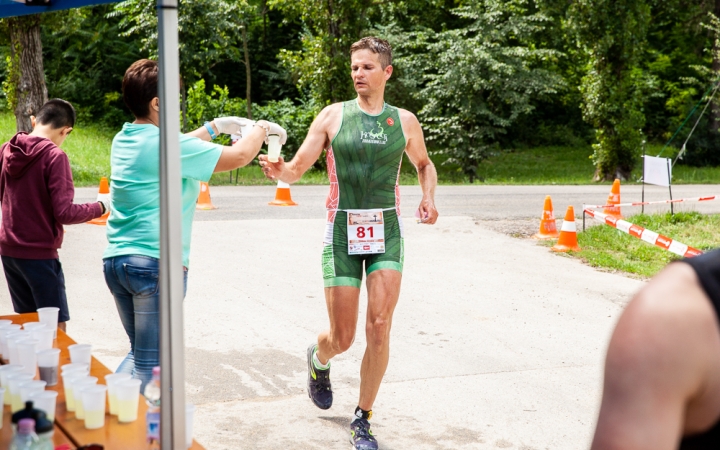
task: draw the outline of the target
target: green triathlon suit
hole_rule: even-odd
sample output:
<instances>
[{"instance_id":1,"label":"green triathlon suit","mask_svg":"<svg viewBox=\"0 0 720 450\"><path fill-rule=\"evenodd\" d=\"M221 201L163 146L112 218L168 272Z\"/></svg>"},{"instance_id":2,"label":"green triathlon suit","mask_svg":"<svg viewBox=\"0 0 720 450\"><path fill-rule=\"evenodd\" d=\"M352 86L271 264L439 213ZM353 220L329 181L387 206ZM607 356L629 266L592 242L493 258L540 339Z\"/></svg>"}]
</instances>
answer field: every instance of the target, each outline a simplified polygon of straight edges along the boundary
<instances>
[{"instance_id":1,"label":"green triathlon suit","mask_svg":"<svg viewBox=\"0 0 720 450\"><path fill-rule=\"evenodd\" d=\"M370 115L361 110L356 99L343 103L343 112L341 125L327 152L327 165L330 184L330 192L327 199L327 222L322 259L324 287L343 286L360 287L363 276L363 262L367 275L378 269L390 269L402 272L404 255L402 221L400 217L400 201L398 181L401 163L406 144L398 109L386 104L379 115ZM348 225L347 210L363 210L378 209L383 211L384 223L385 253L363 254L348 254Z\"/></svg>"}]
</instances>

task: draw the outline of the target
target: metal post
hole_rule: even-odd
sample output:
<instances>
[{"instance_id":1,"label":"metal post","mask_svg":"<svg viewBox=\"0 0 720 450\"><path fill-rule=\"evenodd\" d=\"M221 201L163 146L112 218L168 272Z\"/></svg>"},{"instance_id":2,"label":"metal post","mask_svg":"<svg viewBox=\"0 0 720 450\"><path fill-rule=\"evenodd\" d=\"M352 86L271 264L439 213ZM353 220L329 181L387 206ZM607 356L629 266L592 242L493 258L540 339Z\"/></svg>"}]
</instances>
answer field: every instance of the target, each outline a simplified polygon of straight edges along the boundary
<instances>
[{"instance_id":1,"label":"metal post","mask_svg":"<svg viewBox=\"0 0 720 450\"><path fill-rule=\"evenodd\" d=\"M178 0L157 0L158 29L159 71L158 89L160 101L160 300L160 350L161 378L161 421L160 430L162 450L172 450L186 448L185 437L185 403L183 309L184 286L182 257L181 196L181 167L179 138L180 134L178 26Z\"/></svg>"},{"instance_id":2,"label":"metal post","mask_svg":"<svg viewBox=\"0 0 720 450\"><path fill-rule=\"evenodd\" d=\"M672 191L671 184L672 186L671 173L671 165L669 157L667 160L668 178L668 183L670 199L672 202ZM674 215L674 203L671 202L671 216Z\"/></svg>"}]
</instances>

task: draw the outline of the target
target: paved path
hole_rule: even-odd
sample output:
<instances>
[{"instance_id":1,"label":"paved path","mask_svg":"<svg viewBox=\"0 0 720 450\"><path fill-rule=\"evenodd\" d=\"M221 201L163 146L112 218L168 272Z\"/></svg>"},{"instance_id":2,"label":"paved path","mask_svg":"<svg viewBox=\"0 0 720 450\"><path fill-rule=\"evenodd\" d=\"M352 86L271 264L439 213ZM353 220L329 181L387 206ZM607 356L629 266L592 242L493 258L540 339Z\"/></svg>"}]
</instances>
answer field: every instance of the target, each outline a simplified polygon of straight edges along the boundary
<instances>
[{"instance_id":1,"label":"paved path","mask_svg":"<svg viewBox=\"0 0 720 450\"><path fill-rule=\"evenodd\" d=\"M443 216L434 228L406 221L406 264L401 299L394 322L391 362L375 408L374 429L384 450L488 449L507 448L530 450L588 448L601 390L601 367L609 335L624 304L643 282L612 274L599 272L570 258L554 254L530 240L515 239L492 231L477 218L536 217L545 193L553 193L557 209L566 202L603 201L607 187L492 187L443 187L438 190L438 204ZM346 428L358 397L360 361L365 342L362 324L353 349L333 361L334 407L327 412L315 408L306 396L305 348L327 324L320 267L324 187L293 187L300 208L272 208L265 206L275 189L257 188L212 188L213 201L222 209L199 213L194 228L189 284L186 302L187 376L189 400L199 406L196 435L209 449L348 449ZM67 329L77 341L93 343L96 354L112 369L128 350L128 343L102 276L100 259L105 245L104 227L81 225L67 227L62 257L73 319ZM404 214L411 213L418 199L418 188L406 188ZM6 289L0 289L0 306L4 312L11 309ZM92 190L79 190L79 197L93 197Z\"/></svg>"}]
</instances>

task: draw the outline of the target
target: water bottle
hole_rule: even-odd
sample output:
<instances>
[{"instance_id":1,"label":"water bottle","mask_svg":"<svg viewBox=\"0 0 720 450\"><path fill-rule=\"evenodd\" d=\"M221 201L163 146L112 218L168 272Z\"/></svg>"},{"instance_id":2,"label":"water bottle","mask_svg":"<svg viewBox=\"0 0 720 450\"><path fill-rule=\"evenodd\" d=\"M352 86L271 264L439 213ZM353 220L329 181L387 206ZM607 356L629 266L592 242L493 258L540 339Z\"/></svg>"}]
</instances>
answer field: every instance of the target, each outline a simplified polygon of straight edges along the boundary
<instances>
[{"instance_id":1,"label":"water bottle","mask_svg":"<svg viewBox=\"0 0 720 450\"><path fill-rule=\"evenodd\" d=\"M148 407L146 415L147 433L147 443L155 443L159 441L160 415L160 398L161 394L160 385L160 367L153 367L153 377L150 383L147 384L143 393L145 397Z\"/></svg>"},{"instance_id":2,"label":"water bottle","mask_svg":"<svg viewBox=\"0 0 720 450\"><path fill-rule=\"evenodd\" d=\"M13 438L9 448L11 450L36 450L39 443L38 437L35 433L35 421L29 418L20 420L18 424L17 432Z\"/></svg>"}]
</instances>

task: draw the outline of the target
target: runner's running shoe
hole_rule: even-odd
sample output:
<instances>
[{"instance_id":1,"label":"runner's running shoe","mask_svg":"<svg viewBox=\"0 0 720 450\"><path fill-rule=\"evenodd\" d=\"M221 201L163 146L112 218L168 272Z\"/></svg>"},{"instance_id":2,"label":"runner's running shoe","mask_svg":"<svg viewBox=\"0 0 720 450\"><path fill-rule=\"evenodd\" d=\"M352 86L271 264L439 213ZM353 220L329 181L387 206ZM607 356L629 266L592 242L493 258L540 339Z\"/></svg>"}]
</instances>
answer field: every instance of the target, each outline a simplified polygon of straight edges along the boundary
<instances>
[{"instance_id":1,"label":"runner's running shoe","mask_svg":"<svg viewBox=\"0 0 720 450\"><path fill-rule=\"evenodd\" d=\"M321 370L316 368L313 362L313 356L316 351L317 344L311 344L307 351L308 375L308 394L315 405L321 409L327 410L332 406L333 398L329 374L331 369Z\"/></svg>"},{"instance_id":2,"label":"runner's running shoe","mask_svg":"<svg viewBox=\"0 0 720 450\"><path fill-rule=\"evenodd\" d=\"M377 442L370 429L370 422L364 419L359 418L354 420L350 425L350 440L355 450L377 450L378 446Z\"/></svg>"}]
</instances>

